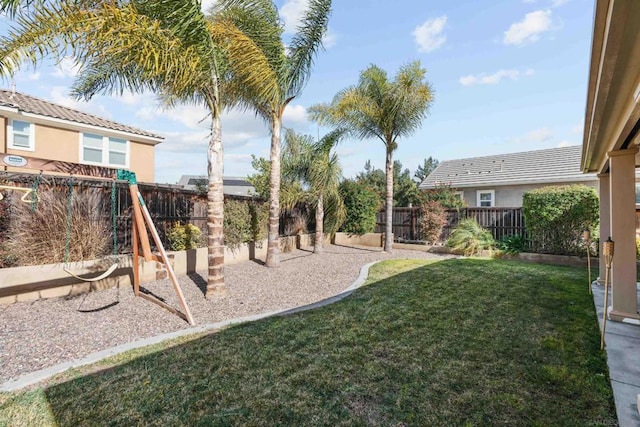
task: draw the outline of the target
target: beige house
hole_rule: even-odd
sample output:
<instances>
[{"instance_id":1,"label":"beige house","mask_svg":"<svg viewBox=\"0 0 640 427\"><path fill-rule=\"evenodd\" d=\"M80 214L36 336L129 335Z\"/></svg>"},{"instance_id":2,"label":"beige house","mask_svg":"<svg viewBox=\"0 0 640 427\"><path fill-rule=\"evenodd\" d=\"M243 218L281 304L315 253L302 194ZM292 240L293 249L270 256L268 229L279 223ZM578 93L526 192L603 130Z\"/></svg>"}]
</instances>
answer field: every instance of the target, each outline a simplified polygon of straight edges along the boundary
<instances>
[{"instance_id":1,"label":"beige house","mask_svg":"<svg viewBox=\"0 0 640 427\"><path fill-rule=\"evenodd\" d=\"M635 183L636 169L640 162L638 147L640 143L640 35L638 24L640 20L640 1L620 0L596 0L584 136L582 151L582 170L587 173L597 172L600 183L600 242L606 241L610 236L615 245L612 269L612 305L609 315L610 319L630 323L640 324L640 316L638 312L636 252L636 187ZM604 257L600 257L600 273L605 271Z\"/></svg>"},{"instance_id":2,"label":"beige house","mask_svg":"<svg viewBox=\"0 0 640 427\"><path fill-rule=\"evenodd\" d=\"M0 90L0 155L9 154L26 156L84 164L126 169L136 172L139 182L154 182L154 148L164 139L158 135L52 103L32 96L8 90ZM0 166L0 170L13 170L8 166Z\"/></svg>"},{"instance_id":3,"label":"beige house","mask_svg":"<svg viewBox=\"0 0 640 427\"><path fill-rule=\"evenodd\" d=\"M456 189L469 207L521 207L524 193L540 187L556 185L581 184L598 188L598 179L595 173L583 174L581 168L581 146L563 147L515 153L442 161L438 166L418 187L422 190L432 189L442 185L448 185Z\"/></svg>"}]
</instances>

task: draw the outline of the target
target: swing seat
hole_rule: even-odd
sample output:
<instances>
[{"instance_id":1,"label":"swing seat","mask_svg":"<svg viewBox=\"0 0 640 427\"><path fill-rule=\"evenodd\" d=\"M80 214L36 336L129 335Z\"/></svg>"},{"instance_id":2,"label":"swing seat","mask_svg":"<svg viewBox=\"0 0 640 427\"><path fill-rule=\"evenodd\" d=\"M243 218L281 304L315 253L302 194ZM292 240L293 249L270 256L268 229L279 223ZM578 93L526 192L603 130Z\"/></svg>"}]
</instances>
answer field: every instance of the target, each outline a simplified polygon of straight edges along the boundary
<instances>
[{"instance_id":1,"label":"swing seat","mask_svg":"<svg viewBox=\"0 0 640 427\"><path fill-rule=\"evenodd\" d=\"M75 278L82 281L89 282L94 282L102 280L110 276L117 268L119 264L115 263L109 267L105 272L100 275L96 277L90 278L84 278L79 276L75 274L71 271L65 266L63 269L66 273Z\"/></svg>"}]
</instances>

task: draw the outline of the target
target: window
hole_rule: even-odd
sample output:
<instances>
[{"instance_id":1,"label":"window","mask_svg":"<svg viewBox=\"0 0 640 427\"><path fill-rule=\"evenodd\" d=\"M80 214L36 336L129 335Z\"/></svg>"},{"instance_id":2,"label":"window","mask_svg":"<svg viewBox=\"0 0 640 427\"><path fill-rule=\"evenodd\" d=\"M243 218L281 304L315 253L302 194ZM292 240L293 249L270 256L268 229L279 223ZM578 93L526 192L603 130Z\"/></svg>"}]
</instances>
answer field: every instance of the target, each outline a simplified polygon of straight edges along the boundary
<instances>
[{"instance_id":1,"label":"window","mask_svg":"<svg viewBox=\"0 0 640 427\"><path fill-rule=\"evenodd\" d=\"M456 191L455 194L457 196L461 199L460 200L464 201L464 191Z\"/></svg>"},{"instance_id":2,"label":"window","mask_svg":"<svg viewBox=\"0 0 640 427\"><path fill-rule=\"evenodd\" d=\"M477 207L491 207L495 206L495 190L477 190Z\"/></svg>"},{"instance_id":3,"label":"window","mask_svg":"<svg viewBox=\"0 0 640 427\"><path fill-rule=\"evenodd\" d=\"M129 142L126 140L112 137L108 137L96 134L81 133L81 161L85 163L97 164L110 166L123 167L128 167Z\"/></svg>"},{"instance_id":4,"label":"window","mask_svg":"<svg viewBox=\"0 0 640 427\"><path fill-rule=\"evenodd\" d=\"M636 183L635 186L635 201L636 205L639 205L640 203L640 183Z\"/></svg>"},{"instance_id":5,"label":"window","mask_svg":"<svg viewBox=\"0 0 640 427\"><path fill-rule=\"evenodd\" d=\"M35 136L34 138L35 128L34 124L28 122L17 120L10 120L8 128L8 147L14 149L31 151L35 151Z\"/></svg>"}]
</instances>

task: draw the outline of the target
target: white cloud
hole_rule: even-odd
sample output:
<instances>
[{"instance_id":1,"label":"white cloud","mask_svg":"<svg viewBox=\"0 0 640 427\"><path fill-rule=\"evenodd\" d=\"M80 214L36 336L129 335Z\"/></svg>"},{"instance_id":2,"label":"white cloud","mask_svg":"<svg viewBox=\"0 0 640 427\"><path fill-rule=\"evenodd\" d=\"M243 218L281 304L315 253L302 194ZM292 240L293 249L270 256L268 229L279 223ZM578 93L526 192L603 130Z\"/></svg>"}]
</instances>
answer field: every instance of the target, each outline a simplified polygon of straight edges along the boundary
<instances>
[{"instance_id":1,"label":"white cloud","mask_svg":"<svg viewBox=\"0 0 640 427\"><path fill-rule=\"evenodd\" d=\"M523 0L523 3L528 4L534 3L538 1L536 0Z\"/></svg>"},{"instance_id":2,"label":"white cloud","mask_svg":"<svg viewBox=\"0 0 640 427\"><path fill-rule=\"evenodd\" d=\"M217 0L202 0L201 5L201 10L206 13L216 2L217 4Z\"/></svg>"},{"instance_id":3,"label":"white cloud","mask_svg":"<svg viewBox=\"0 0 640 427\"><path fill-rule=\"evenodd\" d=\"M447 16L439 16L441 17L427 20L421 25L415 28L416 29L412 33L417 44L420 52L430 52L439 48L446 42L446 36L442 34L447 21Z\"/></svg>"},{"instance_id":4,"label":"white cloud","mask_svg":"<svg viewBox=\"0 0 640 427\"><path fill-rule=\"evenodd\" d=\"M337 42L337 40L338 36L333 32L329 29L328 30L323 37L322 41L324 48L328 49L334 46Z\"/></svg>"},{"instance_id":5,"label":"white cloud","mask_svg":"<svg viewBox=\"0 0 640 427\"><path fill-rule=\"evenodd\" d=\"M571 0L552 0L552 2L551 7L555 8L560 7L569 2Z\"/></svg>"},{"instance_id":6,"label":"white cloud","mask_svg":"<svg viewBox=\"0 0 640 427\"><path fill-rule=\"evenodd\" d=\"M279 13L284 25L284 29L285 33L295 33L298 26L309 4L309 0L289 0L284 3L284 5L280 8Z\"/></svg>"},{"instance_id":7,"label":"white cloud","mask_svg":"<svg viewBox=\"0 0 640 427\"><path fill-rule=\"evenodd\" d=\"M508 30L504 34L503 43L511 45L520 45L537 41L540 37L541 34L551 29L552 21L551 17L552 13L548 8L547 10L540 10L532 12L526 14L523 20L512 24Z\"/></svg>"},{"instance_id":8,"label":"white cloud","mask_svg":"<svg viewBox=\"0 0 640 427\"><path fill-rule=\"evenodd\" d=\"M283 115L283 122L287 122L290 126L292 123L297 124L303 124L307 122L307 111L305 107L299 104L295 105L290 104L285 108Z\"/></svg>"},{"instance_id":9,"label":"white cloud","mask_svg":"<svg viewBox=\"0 0 640 427\"><path fill-rule=\"evenodd\" d=\"M69 56L64 56L59 62L56 66L53 76L60 78L71 77L75 77L79 73L80 69L79 65L74 58Z\"/></svg>"},{"instance_id":10,"label":"white cloud","mask_svg":"<svg viewBox=\"0 0 640 427\"><path fill-rule=\"evenodd\" d=\"M35 81L39 80L41 75L40 72L34 72L32 73L31 73L26 76L27 80L31 81Z\"/></svg>"},{"instance_id":11,"label":"white cloud","mask_svg":"<svg viewBox=\"0 0 640 427\"><path fill-rule=\"evenodd\" d=\"M521 136L510 139L510 142L518 144L525 143L541 143L549 141L553 139L553 133L550 128L545 127L532 130Z\"/></svg>"},{"instance_id":12,"label":"white cloud","mask_svg":"<svg viewBox=\"0 0 640 427\"><path fill-rule=\"evenodd\" d=\"M548 141L553 138L552 131L546 127L533 130L524 135L521 139L524 142L543 142Z\"/></svg>"},{"instance_id":13,"label":"white cloud","mask_svg":"<svg viewBox=\"0 0 640 427\"><path fill-rule=\"evenodd\" d=\"M534 74L534 70L528 69L522 72L516 69L502 69L492 74L488 74L484 73L476 75L469 75L461 77L458 81L464 86L468 86L476 84L496 84L500 82L504 79L517 80L522 76L530 76Z\"/></svg>"},{"instance_id":14,"label":"white cloud","mask_svg":"<svg viewBox=\"0 0 640 427\"><path fill-rule=\"evenodd\" d=\"M575 143L570 141L564 140L560 142L559 142L557 146L558 147L567 147L576 145L579 145Z\"/></svg>"}]
</instances>

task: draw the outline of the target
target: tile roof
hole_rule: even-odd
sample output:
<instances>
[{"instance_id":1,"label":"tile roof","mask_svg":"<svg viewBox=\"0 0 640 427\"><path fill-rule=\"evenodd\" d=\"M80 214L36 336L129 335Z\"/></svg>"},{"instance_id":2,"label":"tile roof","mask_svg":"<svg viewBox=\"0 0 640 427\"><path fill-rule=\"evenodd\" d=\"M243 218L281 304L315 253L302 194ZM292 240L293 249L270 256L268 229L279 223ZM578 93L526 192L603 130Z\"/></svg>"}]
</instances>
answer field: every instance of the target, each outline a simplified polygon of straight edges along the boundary
<instances>
[{"instance_id":1,"label":"tile roof","mask_svg":"<svg viewBox=\"0 0 640 427\"><path fill-rule=\"evenodd\" d=\"M94 126L116 131L120 131L151 138L164 139L156 134L109 120L66 107L32 96L9 90L4 90L0 89L0 106L16 108L23 112L39 115L52 118L65 120L81 124Z\"/></svg>"},{"instance_id":2,"label":"tile roof","mask_svg":"<svg viewBox=\"0 0 640 427\"><path fill-rule=\"evenodd\" d=\"M582 146L573 146L481 157L444 161L420 184L419 188L424 189L434 188L438 185L447 184L457 188L480 187L506 185L588 181L592 181L597 179L595 174L583 174L580 167Z\"/></svg>"}]
</instances>

